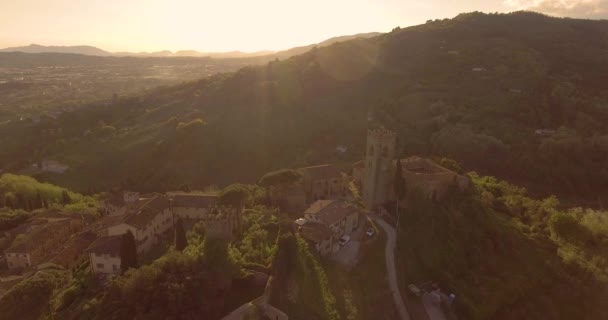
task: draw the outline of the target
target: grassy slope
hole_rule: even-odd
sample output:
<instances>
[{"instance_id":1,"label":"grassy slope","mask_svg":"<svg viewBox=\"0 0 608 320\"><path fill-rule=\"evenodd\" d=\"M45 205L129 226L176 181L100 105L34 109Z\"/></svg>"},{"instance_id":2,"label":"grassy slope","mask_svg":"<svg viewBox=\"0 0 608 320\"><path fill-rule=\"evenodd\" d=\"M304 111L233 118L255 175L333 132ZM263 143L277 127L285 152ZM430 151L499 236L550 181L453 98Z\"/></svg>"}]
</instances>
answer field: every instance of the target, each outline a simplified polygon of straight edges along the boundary
<instances>
[{"instance_id":1,"label":"grassy slope","mask_svg":"<svg viewBox=\"0 0 608 320\"><path fill-rule=\"evenodd\" d=\"M428 281L438 281L445 291L456 293L457 297L456 311L467 319L566 319L574 318L591 319L597 302L604 295L594 291L602 286L601 280L578 266L562 259L557 253L558 246L547 236L512 218L502 209L496 209L482 204L477 190L463 198L435 204L415 197L410 206L403 215L399 238L399 264L402 290L407 291L407 284Z\"/></svg>"}]
</instances>

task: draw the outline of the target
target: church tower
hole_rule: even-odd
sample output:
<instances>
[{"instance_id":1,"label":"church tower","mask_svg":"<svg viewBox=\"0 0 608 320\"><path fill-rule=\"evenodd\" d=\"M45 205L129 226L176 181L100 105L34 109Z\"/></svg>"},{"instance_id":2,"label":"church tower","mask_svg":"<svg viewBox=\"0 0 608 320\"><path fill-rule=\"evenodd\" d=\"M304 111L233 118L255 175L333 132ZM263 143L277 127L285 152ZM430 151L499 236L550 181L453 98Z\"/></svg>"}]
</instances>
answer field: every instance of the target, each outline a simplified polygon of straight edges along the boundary
<instances>
[{"instance_id":1,"label":"church tower","mask_svg":"<svg viewBox=\"0 0 608 320\"><path fill-rule=\"evenodd\" d=\"M396 140L396 134L393 132L384 128L368 130L365 160L365 172L362 178L362 187L363 199L368 209L372 209L389 201L389 197L391 192L390 188L393 177L393 160L395 156Z\"/></svg>"}]
</instances>

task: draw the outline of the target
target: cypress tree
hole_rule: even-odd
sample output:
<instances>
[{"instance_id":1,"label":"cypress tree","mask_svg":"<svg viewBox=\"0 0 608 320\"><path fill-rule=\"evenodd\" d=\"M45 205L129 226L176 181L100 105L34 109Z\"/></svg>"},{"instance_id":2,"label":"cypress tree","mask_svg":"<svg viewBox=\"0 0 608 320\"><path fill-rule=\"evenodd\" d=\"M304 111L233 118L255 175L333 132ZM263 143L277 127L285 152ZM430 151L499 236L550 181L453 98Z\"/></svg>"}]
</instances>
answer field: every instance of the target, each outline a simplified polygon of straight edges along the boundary
<instances>
[{"instance_id":1,"label":"cypress tree","mask_svg":"<svg viewBox=\"0 0 608 320\"><path fill-rule=\"evenodd\" d=\"M396 167L394 179L393 184L396 204L397 224L397 231L399 226L399 217L400 219L399 210L399 204L401 200L405 197L406 193L406 184L404 179L402 175L402 168L400 159L396 159Z\"/></svg>"},{"instance_id":2,"label":"cypress tree","mask_svg":"<svg viewBox=\"0 0 608 320\"><path fill-rule=\"evenodd\" d=\"M42 198L40 191L39 192L38 190L34 208L37 209L39 209L44 207L43 201Z\"/></svg>"},{"instance_id":3,"label":"cypress tree","mask_svg":"<svg viewBox=\"0 0 608 320\"><path fill-rule=\"evenodd\" d=\"M176 223L175 230L175 246L176 250L181 251L187 246L187 241L183 225L182 219L178 218Z\"/></svg>"},{"instance_id":4,"label":"cypress tree","mask_svg":"<svg viewBox=\"0 0 608 320\"><path fill-rule=\"evenodd\" d=\"M20 193L16 193L15 209L26 209L27 205L25 197Z\"/></svg>"},{"instance_id":5,"label":"cypress tree","mask_svg":"<svg viewBox=\"0 0 608 320\"><path fill-rule=\"evenodd\" d=\"M121 241L120 253L121 263L121 272L124 274L128 269L133 268L137 268L137 250L135 240L133 233L129 230L122 236Z\"/></svg>"},{"instance_id":6,"label":"cypress tree","mask_svg":"<svg viewBox=\"0 0 608 320\"><path fill-rule=\"evenodd\" d=\"M62 193L62 201L63 205L67 205L71 203L72 201L67 190L63 190Z\"/></svg>"},{"instance_id":7,"label":"cypress tree","mask_svg":"<svg viewBox=\"0 0 608 320\"><path fill-rule=\"evenodd\" d=\"M15 209L14 203L12 199L13 198L11 198L7 196L6 195L4 205L8 208Z\"/></svg>"}]
</instances>

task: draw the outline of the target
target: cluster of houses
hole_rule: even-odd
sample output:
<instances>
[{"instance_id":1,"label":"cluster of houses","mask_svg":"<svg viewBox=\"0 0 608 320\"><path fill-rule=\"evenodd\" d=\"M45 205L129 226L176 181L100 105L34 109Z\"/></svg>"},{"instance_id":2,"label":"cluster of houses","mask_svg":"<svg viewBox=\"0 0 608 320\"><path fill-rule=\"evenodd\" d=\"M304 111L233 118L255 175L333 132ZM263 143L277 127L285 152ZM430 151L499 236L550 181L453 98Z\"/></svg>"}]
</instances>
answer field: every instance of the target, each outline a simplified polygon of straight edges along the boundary
<instances>
[{"instance_id":1,"label":"cluster of houses","mask_svg":"<svg viewBox=\"0 0 608 320\"><path fill-rule=\"evenodd\" d=\"M242 224L242 208L218 208L218 194L171 192L164 194L140 194L136 192L121 192L113 195L102 204L103 218L96 221L88 221L82 216L57 212L38 215L20 227L10 231L9 239L20 237L5 253L8 267L12 269L37 267L42 263L53 263L70 268L85 259L89 259L92 270L97 274L113 275L120 272L120 253L121 237L129 231L133 234L139 256L148 253L173 229L177 218L189 221L203 221L209 236L231 238ZM438 165L431 160L417 157L396 160L396 136L394 132L382 128L368 131L365 158L357 162L348 170L329 164L301 168L296 170L302 178L296 183L278 188L269 188L269 203L287 212L301 214L294 224L297 231L323 256L339 251L341 239L352 234L360 226L361 214L367 210L374 210L396 200L393 190L395 171L399 164L408 190L418 189L421 193L431 198L441 198L453 187L464 190L470 183L468 178ZM353 189L360 189L365 210L353 202L357 198Z\"/></svg>"},{"instance_id":2,"label":"cluster of houses","mask_svg":"<svg viewBox=\"0 0 608 320\"><path fill-rule=\"evenodd\" d=\"M7 268L15 270L39 269L45 266L72 268L88 259L94 273L100 275L112 275L120 273L120 249L122 236L129 231L134 235L138 255L143 256L159 244L163 237L172 231L177 218L181 218L188 222L204 221L207 235L212 237L231 238L240 227L242 218L240 208L217 207L217 194L174 193L141 195L136 192L124 192L115 194L102 204L103 217L95 221L88 216L55 211L38 214L26 223L7 232L2 236L14 240L12 246L5 250Z\"/></svg>"},{"instance_id":3,"label":"cluster of houses","mask_svg":"<svg viewBox=\"0 0 608 320\"><path fill-rule=\"evenodd\" d=\"M428 159L415 156L397 160L396 145L396 134L384 128L368 130L365 158L353 164L349 174L330 164L297 169L303 178L301 183L281 188L283 192L275 191L271 194L271 202L285 210L303 212L303 217L296 220L297 228L303 237L309 241L323 256L337 252L343 243L359 226L360 217L364 210L353 203L355 196L348 185L352 183L352 188L360 190L366 210L375 210L390 203L398 201L400 206L405 206L405 199L397 199L394 193L394 182L397 165L401 166L401 174L407 189L418 192L422 195L434 199L441 199L451 190L465 190L470 184L469 178L447 169Z\"/></svg>"},{"instance_id":4,"label":"cluster of houses","mask_svg":"<svg viewBox=\"0 0 608 320\"><path fill-rule=\"evenodd\" d=\"M13 245L4 251L5 255L6 263L9 269L23 269L37 267L42 263L55 260L63 263L65 267L72 267L74 263L78 260L78 257L72 257L66 249L73 244L69 241L73 234L76 234L83 229L85 223L85 219L79 215L71 215L55 211L51 211L37 215L27 223L5 232L2 236L7 239L13 239Z\"/></svg>"},{"instance_id":5,"label":"cluster of houses","mask_svg":"<svg viewBox=\"0 0 608 320\"><path fill-rule=\"evenodd\" d=\"M120 249L122 236L129 231L134 235L138 255L142 256L149 252L160 243L163 237L174 228L174 224L178 218L188 221L203 221L205 225L207 236L225 238L231 238L240 227L242 222L242 210L238 208L217 207L218 196L214 194L176 193L141 195L135 192L125 192L114 196L104 203L103 209L107 216L101 222L104 228L98 233L102 235L87 250L92 270L97 274L120 274Z\"/></svg>"}]
</instances>

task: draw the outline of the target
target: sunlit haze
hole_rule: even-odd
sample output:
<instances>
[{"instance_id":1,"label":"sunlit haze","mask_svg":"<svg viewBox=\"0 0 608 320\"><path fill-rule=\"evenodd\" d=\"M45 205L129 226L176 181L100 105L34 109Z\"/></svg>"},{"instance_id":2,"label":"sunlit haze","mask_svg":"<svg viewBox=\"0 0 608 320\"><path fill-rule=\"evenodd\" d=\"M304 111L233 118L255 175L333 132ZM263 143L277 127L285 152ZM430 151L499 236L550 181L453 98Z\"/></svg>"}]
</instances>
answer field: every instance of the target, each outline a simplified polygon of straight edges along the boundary
<instances>
[{"instance_id":1,"label":"sunlit haze","mask_svg":"<svg viewBox=\"0 0 608 320\"><path fill-rule=\"evenodd\" d=\"M116 0L94 1L60 0L0 0L0 47L19 46L34 43L45 45L93 45L109 51L140 51L177 50L220 51L239 50L243 51L276 50L318 42L333 36L375 31L384 32L398 26L406 26L422 23L429 19L452 17L459 13L471 11L502 12L523 9L536 10L552 14L595 18L605 16L606 6L603 1L591 0L566 1L544 0L525 1L519 0L441 0L419 1L387 0L312 0L306 1L262 0L258 1L242 0L203 1L199 0Z\"/></svg>"}]
</instances>

